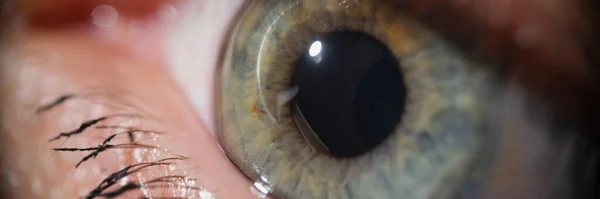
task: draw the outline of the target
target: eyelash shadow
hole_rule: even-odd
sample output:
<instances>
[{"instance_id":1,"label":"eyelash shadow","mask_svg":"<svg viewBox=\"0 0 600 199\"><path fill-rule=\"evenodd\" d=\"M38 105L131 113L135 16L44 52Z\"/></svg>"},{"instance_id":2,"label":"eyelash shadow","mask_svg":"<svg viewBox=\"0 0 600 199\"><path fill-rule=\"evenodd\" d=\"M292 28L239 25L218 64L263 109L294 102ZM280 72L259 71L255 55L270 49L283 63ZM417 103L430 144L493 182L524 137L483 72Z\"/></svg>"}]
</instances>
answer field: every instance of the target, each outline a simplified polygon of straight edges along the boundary
<instances>
[{"instance_id":1,"label":"eyelash shadow","mask_svg":"<svg viewBox=\"0 0 600 199\"><path fill-rule=\"evenodd\" d=\"M141 129L135 127L115 125L100 125L100 123L116 117L126 117L145 118L138 114L114 114L85 121L77 128L71 131L60 133L47 141L52 142L65 138L65 143L71 136L79 136L85 133L89 128L98 129L120 129L124 131L115 133L105 138L102 143L95 147L73 148L54 148L51 150L62 152L68 152L85 151L90 153L84 157L74 166L77 168L83 163L98 156L102 152L112 149L121 149L125 148L132 149L138 148L147 149L156 149L159 147L137 143L133 134L163 134L163 132ZM131 191L142 189L181 188L192 190L200 190L200 187L195 186L175 185L177 181L190 180L196 180L182 175L167 175L142 182L138 182L130 181L111 191L106 191L120 180L131 175L153 167L173 165L175 161L182 161L188 159L187 157L171 154L172 157L164 158L156 161L133 164L126 167L107 176L101 183L82 198L88 199L101 198L115 198ZM50 103L42 106L36 110L36 115L40 115L44 113L59 107L64 104L81 96L73 94L67 94L59 97ZM124 143L116 144L111 142L117 137L127 135L130 143ZM150 198L158 199L163 198L178 199L182 199L187 197L153 197ZM148 198L150 197L142 196L138 198Z\"/></svg>"}]
</instances>

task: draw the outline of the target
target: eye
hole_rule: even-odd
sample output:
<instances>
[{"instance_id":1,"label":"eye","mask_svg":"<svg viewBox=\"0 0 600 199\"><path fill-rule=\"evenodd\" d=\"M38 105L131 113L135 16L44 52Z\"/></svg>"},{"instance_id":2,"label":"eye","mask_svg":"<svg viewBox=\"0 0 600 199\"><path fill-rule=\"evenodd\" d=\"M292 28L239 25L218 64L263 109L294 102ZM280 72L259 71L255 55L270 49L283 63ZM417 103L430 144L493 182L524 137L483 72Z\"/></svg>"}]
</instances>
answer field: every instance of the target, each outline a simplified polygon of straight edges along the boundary
<instances>
[{"instance_id":1,"label":"eye","mask_svg":"<svg viewBox=\"0 0 600 199\"><path fill-rule=\"evenodd\" d=\"M234 28L223 59L220 93L220 128L217 133L222 147L238 168L267 192L278 198L443 198L455 196L470 177L478 152L487 141L483 115L488 104L488 94L493 91L493 75L489 74L489 67L479 64L465 56L449 42L419 22L404 14L389 1L343 1L295 0L291 1L254 1L248 4Z\"/></svg>"}]
</instances>

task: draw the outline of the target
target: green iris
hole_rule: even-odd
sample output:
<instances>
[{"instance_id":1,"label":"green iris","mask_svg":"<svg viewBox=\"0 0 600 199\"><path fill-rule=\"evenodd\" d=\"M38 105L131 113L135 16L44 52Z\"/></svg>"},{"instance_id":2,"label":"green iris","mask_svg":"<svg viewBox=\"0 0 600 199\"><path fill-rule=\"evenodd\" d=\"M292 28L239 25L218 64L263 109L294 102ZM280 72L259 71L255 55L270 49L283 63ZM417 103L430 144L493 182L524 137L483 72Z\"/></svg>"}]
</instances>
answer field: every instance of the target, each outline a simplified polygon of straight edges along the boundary
<instances>
[{"instance_id":1,"label":"green iris","mask_svg":"<svg viewBox=\"0 0 600 199\"><path fill-rule=\"evenodd\" d=\"M470 175L479 150L487 141L482 119L487 103L486 97L492 87L486 67L471 61L441 37L417 21L399 11L391 2L372 0L256 0L248 4L234 27L223 59L222 74L220 81L219 111L220 123L218 138L223 149L243 173L253 180L260 180L270 185L274 198L355 198L360 199L377 198L449 198L456 194ZM314 143L320 137L303 135L301 124L293 117L293 103L280 99L294 89L292 78L298 62L309 50L311 43L329 33L351 31L368 35L385 45L394 56L403 75L406 93L402 118L393 132L374 148L362 154L350 157L336 157L318 150L324 147Z\"/></svg>"}]
</instances>

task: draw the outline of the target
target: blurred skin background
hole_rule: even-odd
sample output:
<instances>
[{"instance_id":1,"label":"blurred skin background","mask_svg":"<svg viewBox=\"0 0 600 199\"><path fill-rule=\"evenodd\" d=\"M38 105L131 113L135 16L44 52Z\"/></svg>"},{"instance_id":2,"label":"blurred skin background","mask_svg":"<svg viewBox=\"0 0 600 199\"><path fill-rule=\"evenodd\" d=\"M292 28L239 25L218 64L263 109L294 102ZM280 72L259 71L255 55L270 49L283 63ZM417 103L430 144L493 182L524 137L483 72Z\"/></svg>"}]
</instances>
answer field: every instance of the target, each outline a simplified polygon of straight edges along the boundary
<instances>
[{"instance_id":1,"label":"blurred skin background","mask_svg":"<svg viewBox=\"0 0 600 199\"><path fill-rule=\"evenodd\" d=\"M219 148L215 139L214 96L214 77L229 27L243 4L242 0L26 0L15 1L4 0L2 4L2 24L0 82L0 197L5 198L78 198L86 194L117 168L122 168L130 158L115 154L97 157L97 161L75 169L74 165L83 157L74 153L59 153L49 150L62 144L47 141L58 133L69 131L88 119L118 112L119 106L122 96L161 122L139 121L131 118L117 119L120 124L131 124L171 132L164 141L157 141L160 146L190 158L178 163L205 193L205 198L242 199L259 198L250 188L252 184L228 159ZM421 19L449 38L464 41L469 48L502 65L508 83L529 94L540 109L552 107L552 119L523 116L519 110L530 106L520 103L521 96L517 92L506 94L509 107L517 111L499 119L506 119L500 151L483 191L477 196L483 198L570 198L575 191L593 199L598 165L596 146L595 116L597 109L597 73L598 47L596 3L592 1L555 0L399 0L415 18ZM115 96L75 101L40 118L34 115L35 109L67 93L105 93ZM70 141L82 147L96 145L91 139L102 137L100 133L87 138L74 138ZM551 142L544 138L553 133L563 135L558 142ZM545 172L533 165L538 162L550 165ZM538 157L542 153L553 154ZM464 38L468 32L472 37Z\"/></svg>"}]
</instances>

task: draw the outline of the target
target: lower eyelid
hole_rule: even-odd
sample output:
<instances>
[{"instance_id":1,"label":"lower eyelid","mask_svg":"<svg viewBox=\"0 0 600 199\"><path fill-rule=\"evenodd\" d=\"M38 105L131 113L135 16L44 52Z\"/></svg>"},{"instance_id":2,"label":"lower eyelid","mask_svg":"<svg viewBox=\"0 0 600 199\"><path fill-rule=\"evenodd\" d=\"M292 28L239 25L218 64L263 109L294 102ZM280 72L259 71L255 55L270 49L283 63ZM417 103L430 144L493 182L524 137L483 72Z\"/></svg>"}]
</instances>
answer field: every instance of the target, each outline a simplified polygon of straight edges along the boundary
<instances>
[{"instance_id":1,"label":"lower eyelid","mask_svg":"<svg viewBox=\"0 0 600 199\"><path fill-rule=\"evenodd\" d=\"M15 194L35 194L24 198L31 198L47 196L51 193L57 198L62 198L55 195L78 197L80 191L84 191L100 182L105 173L117 168L122 164L127 164L114 154L110 154L98 156L94 163L85 162L79 170L73 170L75 164L82 158L82 154L70 153L65 154L52 152L52 147L61 147L48 142L49 138L62 131L70 130L80 124L84 118L97 117L111 113L110 106L101 105L112 99L98 99L97 104L81 101L71 103L61 111L56 111L40 117L33 108L39 103L48 101L57 94L70 89L82 88L94 81L89 78L77 78L84 74L96 74L97 80L111 76L108 67L102 72L90 70L96 66L68 67L75 57L60 53L68 52L72 46L62 44L60 49L51 44L54 38L51 34L40 38L33 35L22 35L27 38L27 46L17 42L13 49L10 59L3 59L2 68L2 80L12 86L3 90L2 101L3 137L9 138L2 146L4 152L2 157L12 161L2 162L4 167L8 167L14 176L21 181L12 185L23 191ZM99 133L89 136L73 139L61 146L68 147L83 147L95 146L97 141L105 134ZM28 184L32 185L32 192L25 191ZM41 38L50 39L41 43ZM67 82L80 82L74 85ZM71 41L78 40L71 37ZM56 184L51 181L62 182ZM88 56L86 60L91 61Z\"/></svg>"},{"instance_id":2,"label":"lower eyelid","mask_svg":"<svg viewBox=\"0 0 600 199\"><path fill-rule=\"evenodd\" d=\"M19 125L10 127L12 132L24 135L34 135L38 140L33 141L28 138L21 138L10 144L0 144L8 153L2 154L15 162L3 162L2 166L9 168L19 181L17 185L18 194L27 194L23 198L44 197L51 193L69 198L64 194L74 194L73 197L84 195L111 173L127 163L115 163L121 156L108 153L100 155L96 158L82 164L82 172L74 171L74 166L87 152L65 153L51 151L53 147L58 147L58 143L48 144L48 139L62 132L74 129L86 119L103 116L103 107L84 105L78 106L71 104L61 113L46 116L42 119L54 126L32 124L28 119L35 111L35 106L49 102L46 97L53 98L62 93L73 92L87 93L90 89L104 89L108 93L120 96L123 94L145 100L139 106L164 120L174 142L164 144L164 148L189 156L190 160L185 164L192 168L189 171L191 176L197 176L199 185L204 186L216 195L225 198L252 198L249 188L250 184L231 164L219 150L214 139L205 135L205 130L194 118L193 114L169 78L165 76L162 68L145 65L123 55L113 54L103 45L88 41L80 37L69 37L64 34L23 34L24 39L11 46L22 56L10 60L3 59L2 81L14 86L12 91L1 96L2 107L11 107L15 109L2 109L2 114L13 113L21 115L10 120L2 120ZM96 146L107 134L88 136L81 140L71 139L61 147L87 147ZM66 184L71 192L53 191L59 188ZM76 181L84 176L86 185ZM223 190L233 190L240 190L229 194ZM63 120L56 117L67 118L67 123L63 124ZM144 74L138 71L144 66ZM31 130L23 132L24 126ZM13 69L15 73L4 73ZM57 163L52 166L46 166L50 163ZM82 187L80 194L77 188ZM67 40L59 39L66 36ZM104 162L100 166L97 162Z\"/></svg>"}]
</instances>

